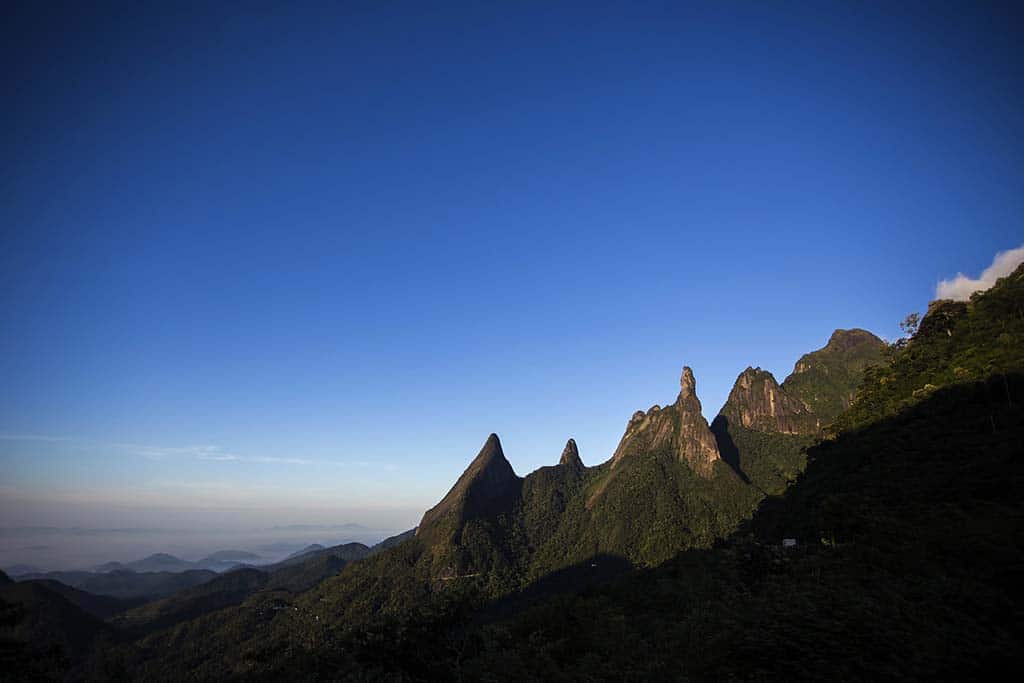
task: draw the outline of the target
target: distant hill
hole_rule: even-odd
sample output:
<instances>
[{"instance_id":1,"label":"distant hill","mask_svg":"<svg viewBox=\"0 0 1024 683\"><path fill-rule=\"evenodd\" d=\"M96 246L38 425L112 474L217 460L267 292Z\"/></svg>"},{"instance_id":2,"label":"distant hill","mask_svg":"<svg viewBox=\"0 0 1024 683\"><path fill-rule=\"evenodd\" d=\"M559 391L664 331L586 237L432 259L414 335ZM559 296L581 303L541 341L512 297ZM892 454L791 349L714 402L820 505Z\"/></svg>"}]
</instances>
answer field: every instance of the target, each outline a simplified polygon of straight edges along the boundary
<instances>
[{"instance_id":1,"label":"distant hill","mask_svg":"<svg viewBox=\"0 0 1024 683\"><path fill-rule=\"evenodd\" d=\"M205 570L190 570L182 572L138 572L121 570L104 573L73 571L23 575L18 578L19 582L38 579L52 580L71 587L96 595L107 596L122 599L132 599L137 598L154 599L166 596L189 587L203 583L217 576L216 572Z\"/></svg>"},{"instance_id":2,"label":"distant hill","mask_svg":"<svg viewBox=\"0 0 1024 683\"><path fill-rule=\"evenodd\" d=\"M146 602L146 598L142 597L130 598L118 598L90 593L82 590L77 589L52 579L37 579L19 582L38 585L62 596L82 610L96 618L106 620L113 616L134 608Z\"/></svg>"},{"instance_id":3,"label":"distant hill","mask_svg":"<svg viewBox=\"0 0 1024 683\"><path fill-rule=\"evenodd\" d=\"M389 549L407 540L415 535L416 528L414 528L385 539L376 544L370 548L370 555Z\"/></svg>"},{"instance_id":4,"label":"distant hill","mask_svg":"<svg viewBox=\"0 0 1024 683\"><path fill-rule=\"evenodd\" d=\"M318 544L311 544L303 548L288 555L284 560L289 560L297 558L326 549L324 545Z\"/></svg>"},{"instance_id":5,"label":"distant hill","mask_svg":"<svg viewBox=\"0 0 1024 683\"><path fill-rule=\"evenodd\" d=\"M348 563L369 556L371 549L360 543L350 543L329 548L313 549L275 564L252 568L240 568L218 575L206 582L174 593L164 598L123 613L111 622L122 632L137 637L238 604L261 592L271 595L277 590L290 594L306 591L328 578L335 575Z\"/></svg>"},{"instance_id":6,"label":"distant hill","mask_svg":"<svg viewBox=\"0 0 1024 683\"><path fill-rule=\"evenodd\" d=\"M8 576L15 577L22 575L41 573L41 569L33 565L27 564L16 564L3 568L3 570Z\"/></svg>"},{"instance_id":7,"label":"distant hill","mask_svg":"<svg viewBox=\"0 0 1024 683\"><path fill-rule=\"evenodd\" d=\"M129 570L137 572L178 572L190 570L195 568L195 563L189 562L175 556L165 553L156 553L140 560L124 563L124 567Z\"/></svg>"},{"instance_id":8,"label":"distant hill","mask_svg":"<svg viewBox=\"0 0 1024 683\"><path fill-rule=\"evenodd\" d=\"M265 586L269 578L267 573L256 569L241 569L218 575L206 582L177 592L170 596L144 605L120 615L111 622L116 628L137 636L240 603L251 594Z\"/></svg>"},{"instance_id":9,"label":"distant hill","mask_svg":"<svg viewBox=\"0 0 1024 683\"><path fill-rule=\"evenodd\" d=\"M260 555L250 552L238 550L221 550L213 553L197 562L197 564L203 565L205 563L233 563L256 562L262 559Z\"/></svg>"},{"instance_id":10,"label":"distant hill","mask_svg":"<svg viewBox=\"0 0 1024 683\"><path fill-rule=\"evenodd\" d=\"M268 572L274 572L282 568L297 565L318 556L331 555L347 561L361 559L369 554L371 548L361 543L350 543L329 547L324 547L318 544L312 544L301 550L276 563L259 566L259 569Z\"/></svg>"},{"instance_id":11,"label":"distant hill","mask_svg":"<svg viewBox=\"0 0 1024 683\"><path fill-rule=\"evenodd\" d=\"M188 561L166 553L157 553L142 559L128 562L109 562L94 567L91 571L98 573L106 573L116 571L151 572L182 572L194 570L206 570L222 572L250 563L257 562L264 558L257 554L239 550L221 550L213 553L197 561Z\"/></svg>"},{"instance_id":12,"label":"distant hill","mask_svg":"<svg viewBox=\"0 0 1024 683\"><path fill-rule=\"evenodd\" d=\"M5 680L63 680L74 666L78 666L104 643L103 648L108 648L113 641L113 630L101 620L89 614L44 581L0 583L0 653L3 657L1 676Z\"/></svg>"}]
</instances>

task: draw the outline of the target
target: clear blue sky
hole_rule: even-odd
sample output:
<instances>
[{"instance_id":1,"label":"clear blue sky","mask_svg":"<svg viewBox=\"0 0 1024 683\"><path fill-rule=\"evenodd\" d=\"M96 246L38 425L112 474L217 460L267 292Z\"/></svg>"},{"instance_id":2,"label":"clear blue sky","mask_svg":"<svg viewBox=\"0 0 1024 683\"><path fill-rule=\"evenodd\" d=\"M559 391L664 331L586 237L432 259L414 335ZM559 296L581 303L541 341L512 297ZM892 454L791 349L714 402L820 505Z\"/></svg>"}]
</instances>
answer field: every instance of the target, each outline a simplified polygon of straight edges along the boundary
<instances>
[{"instance_id":1,"label":"clear blue sky","mask_svg":"<svg viewBox=\"0 0 1024 683\"><path fill-rule=\"evenodd\" d=\"M864 327L891 338L905 313L924 309L940 278L981 272L995 254L1024 242L1024 26L1011 5L880 3L470 3L431 8L427 2L262 3L198 3L6 5L0 18L3 60L0 207L0 452L4 524L61 523L133 525L148 508L146 523L227 518L225 508L248 510L240 520L409 524L440 498L493 430L519 474L553 462L572 435L589 465L609 458L632 411L673 401L682 364L693 366L707 417L714 416L742 368L758 364L783 379L801 353L821 347L835 327Z\"/></svg>"}]
</instances>

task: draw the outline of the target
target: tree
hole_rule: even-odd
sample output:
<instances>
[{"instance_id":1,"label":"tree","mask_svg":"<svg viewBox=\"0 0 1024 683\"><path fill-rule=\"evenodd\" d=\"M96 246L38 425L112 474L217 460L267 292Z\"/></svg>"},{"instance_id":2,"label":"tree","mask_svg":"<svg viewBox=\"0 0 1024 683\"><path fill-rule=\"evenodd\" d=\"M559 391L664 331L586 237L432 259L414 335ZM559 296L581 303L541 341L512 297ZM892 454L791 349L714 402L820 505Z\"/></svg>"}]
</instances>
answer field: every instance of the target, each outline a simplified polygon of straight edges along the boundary
<instances>
[{"instance_id":1,"label":"tree","mask_svg":"<svg viewBox=\"0 0 1024 683\"><path fill-rule=\"evenodd\" d=\"M913 337L916 333L920 323L920 317L918 313L914 312L907 315L903 321L899 323L899 327L907 337Z\"/></svg>"}]
</instances>

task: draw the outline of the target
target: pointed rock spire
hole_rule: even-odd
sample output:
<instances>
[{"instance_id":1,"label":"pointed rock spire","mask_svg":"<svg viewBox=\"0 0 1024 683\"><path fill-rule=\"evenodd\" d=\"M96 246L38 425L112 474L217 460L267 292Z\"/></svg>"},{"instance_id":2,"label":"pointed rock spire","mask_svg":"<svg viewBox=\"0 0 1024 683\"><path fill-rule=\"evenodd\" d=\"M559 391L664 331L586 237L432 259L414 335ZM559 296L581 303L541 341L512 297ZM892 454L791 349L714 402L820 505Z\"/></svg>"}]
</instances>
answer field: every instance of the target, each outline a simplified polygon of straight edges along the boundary
<instances>
[{"instance_id":1,"label":"pointed rock spire","mask_svg":"<svg viewBox=\"0 0 1024 683\"><path fill-rule=\"evenodd\" d=\"M445 533L451 533L466 520L505 510L519 493L521 482L504 455L498 435L491 433L478 454L459 478L447 495L435 506L426 512L417 530L417 536L432 536L437 529L444 527Z\"/></svg>"},{"instance_id":2,"label":"pointed rock spire","mask_svg":"<svg viewBox=\"0 0 1024 683\"><path fill-rule=\"evenodd\" d=\"M696 398L695 385L695 379L692 370L689 366L684 366L683 369L680 380L680 391L679 398L684 400L692 398Z\"/></svg>"},{"instance_id":3,"label":"pointed rock spire","mask_svg":"<svg viewBox=\"0 0 1024 683\"><path fill-rule=\"evenodd\" d=\"M577 445L573 438L569 438L562 454L559 463L561 465L567 465L576 468L582 468L583 464L579 454Z\"/></svg>"},{"instance_id":4,"label":"pointed rock spire","mask_svg":"<svg viewBox=\"0 0 1024 683\"><path fill-rule=\"evenodd\" d=\"M684 366L680 380L680 392L676 401L673 405L658 409L654 407L647 412L638 411L630 421L626 431L613 457L613 466L631 453L644 452L656 452L668 449L675 453L677 458L686 462L701 475L710 476L714 462L720 458L715 438L702 414L702 407L696 393L696 383L691 367Z\"/></svg>"},{"instance_id":5,"label":"pointed rock spire","mask_svg":"<svg viewBox=\"0 0 1024 683\"><path fill-rule=\"evenodd\" d=\"M699 473L709 475L715 461L721 459L715 438L702 414L702 406L696 394L696 382L690 366L684 366L681 378L681 389L676 404L679 416L677 453L680 459L687 461Z\"/></svg>"}]
</instances>

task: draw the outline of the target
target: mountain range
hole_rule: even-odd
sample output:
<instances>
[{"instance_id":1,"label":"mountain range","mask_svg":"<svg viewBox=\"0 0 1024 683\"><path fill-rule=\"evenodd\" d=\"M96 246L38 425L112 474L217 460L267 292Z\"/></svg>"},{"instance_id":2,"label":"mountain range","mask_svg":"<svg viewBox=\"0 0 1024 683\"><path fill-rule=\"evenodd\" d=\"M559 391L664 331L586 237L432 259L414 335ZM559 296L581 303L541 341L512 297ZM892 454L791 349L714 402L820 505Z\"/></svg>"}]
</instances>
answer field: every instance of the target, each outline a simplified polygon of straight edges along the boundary
<instances>
[{"instance_id":1,"label":"mountain range","mask_svg":"<svg viewBox=\"0 0 1024 683\"><path fill-rule=\"evenodd\" d=\"M139 680L251 678L528 680L728 678L878 678L981 677L1021 664L1023 621L1024 460L1024 266L967 302L934 302L914 335L890 345L862 329L835 330L824 347L801 357L783 382L756 366L740 372L724 406L710 424L703 417L695 374L684 365L674 402L634 412L612 457L590 467L571 437L551 465L519 477L492 433L445 496L424 514L417 528L375 546L313 547L274 566L234 570L108 618L95 631L121 644L85 647L72 637L51 639L71 657L62 671L117 670ZM31 615L90 615L66 597L35 583L32 597L2 597L21 584L6 583L0 595L12 609L8 634L41 633Z\"/></svg>"},{"instance_id":2,"label":"mountain range","mask_svg":"<svg viewBox=\"0 0 1024 683\"><path fill-rule=\"evenodd\" d=\"M161 571L172 572L179 572L191 570L225 571L244 564L250 564L262 560L261 556L251 552L236 550L225 550L216 552L197 561L188 561L166 553L156 553L139 560L124 563L110 562L95 567L91 570L99 573L114 571L157 572Z\"/></svg>"}]
</instances>

